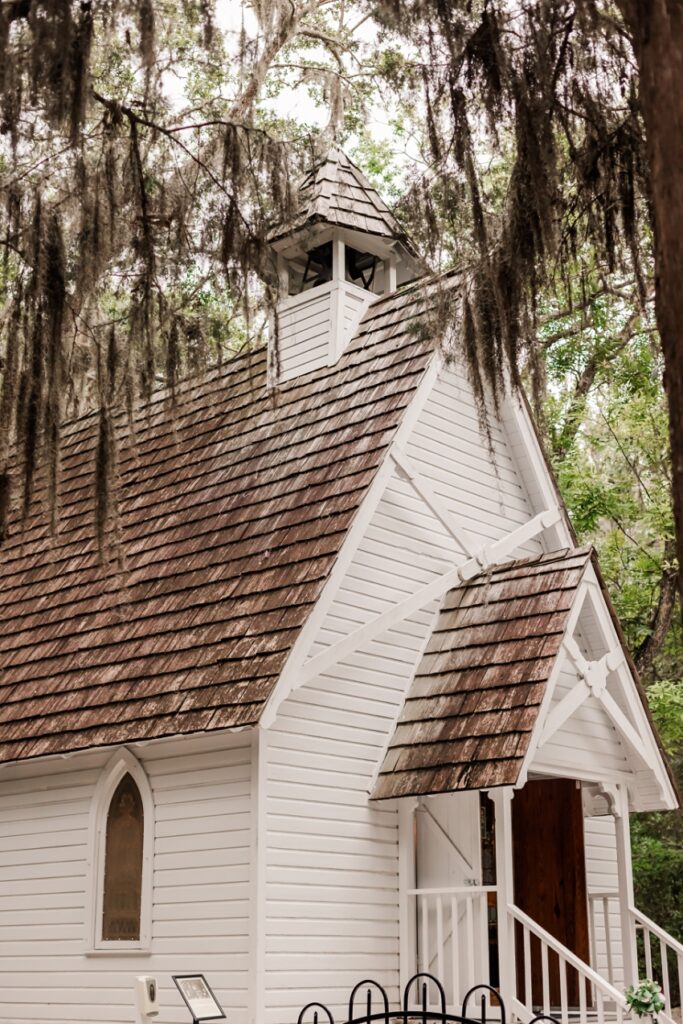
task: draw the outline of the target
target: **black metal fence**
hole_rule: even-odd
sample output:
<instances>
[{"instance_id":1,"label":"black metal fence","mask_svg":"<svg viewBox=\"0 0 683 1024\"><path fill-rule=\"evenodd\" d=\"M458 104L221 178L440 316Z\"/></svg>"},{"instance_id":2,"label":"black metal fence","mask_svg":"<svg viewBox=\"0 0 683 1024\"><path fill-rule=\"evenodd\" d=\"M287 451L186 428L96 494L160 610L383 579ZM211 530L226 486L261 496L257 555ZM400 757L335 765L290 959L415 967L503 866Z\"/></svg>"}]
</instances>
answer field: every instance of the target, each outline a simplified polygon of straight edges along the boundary
<instances>
[{"instance_id":1,"label":"black metal fence","mask_svg":"<svg viewBox=\"0 0 683 1024\"><path fill-rule=\"evenodd\" d=\"M494 1018L502 1024L507 1024L506 1008L500 994L489 985L481 984L470 989L464 997L460 1014L448 1013L444 987L438 979L430 974L422 972L413 976L406 984L400 1008L391 1009L387 993L382 985L371 979L365 979L357 984L352 991L349 999L347 1020L343 1024L487 1024L487 995L491 1003L491 995L497 1010ZM325 1004L310 1001L300 1012L297 1024L335 1024L333 1014ZM556 1024L555 1018L540 1014L532 1019L531 1023L546 1021ZM467 1015L471 1004L473 1008L473 1015Z\"/></svg>"}]
</instances>

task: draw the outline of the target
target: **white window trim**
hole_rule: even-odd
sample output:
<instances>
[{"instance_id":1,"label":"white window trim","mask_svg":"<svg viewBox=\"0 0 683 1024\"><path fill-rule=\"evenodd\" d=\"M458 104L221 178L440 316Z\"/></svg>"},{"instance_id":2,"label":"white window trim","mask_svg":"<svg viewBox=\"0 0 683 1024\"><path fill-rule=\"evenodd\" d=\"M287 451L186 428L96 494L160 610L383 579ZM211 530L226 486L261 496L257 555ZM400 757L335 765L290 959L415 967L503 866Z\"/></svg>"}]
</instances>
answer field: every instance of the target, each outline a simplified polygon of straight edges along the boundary
<instances>
[{"instance_id":1,"label":"white window trim","mask_svg":"<svg viewBox=\"0 0 683 1024\"><path fill-rule=\"evenodd\" d=\"M91 805L89 827L88 881L86 911L85 954L90 955L130 955L150 952L151 936L154 821L154 800L149 780L141 764L128 749L123 748L115 753L105 766L96 785ZM101 936L107 820L111 800L120 780L129 773L138 787L143 805L143 854L140 929L140 938L136 941L103 940Z\"/></svg>"}]
</instances>

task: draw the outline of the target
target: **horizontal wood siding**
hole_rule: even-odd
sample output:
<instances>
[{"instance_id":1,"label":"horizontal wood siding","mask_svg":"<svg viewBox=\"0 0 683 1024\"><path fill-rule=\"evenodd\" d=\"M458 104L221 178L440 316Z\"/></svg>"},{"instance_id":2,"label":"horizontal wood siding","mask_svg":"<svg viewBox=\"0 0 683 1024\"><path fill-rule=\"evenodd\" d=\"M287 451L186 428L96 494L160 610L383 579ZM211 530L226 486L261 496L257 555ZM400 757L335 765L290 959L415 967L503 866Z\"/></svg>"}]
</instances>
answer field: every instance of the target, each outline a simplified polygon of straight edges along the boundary
<instances>
[{"instance_id":1,"label":"horizontal wood siding","mask_svg":"<svg viewBox=\"0 0 683 1024\"><path fill-rule=\"evenodd\" d=\"M267 806L268 847L266 905L266 1024L287 1024L309 998L329 1003L338 1020L353 985L364 976L372 976L388 986L396 998L398 981L398 823L396 809L370 805L367 795L435 609L429 609L382 636L291 695L282 705L268 739ZM318 651L376 615L424 582L442 562L435 547L426 561L417 554L420 537L429 552L428 530L420 523L399 529L402 513L393 479L322 628ZM412 544L396 545L402 535L411 536Z\"/></svg>"},{"instance_id":2,"label":"horizontal wood siding","mask_svg":"<svg viewBox=\"0 0 683 1024\"><path fill-rule=\"evenodd\" d=\"M343 324L342 337L342 350L351 341L362 316L370 302L378 297L372 293L347 282L343 287L341 298Z\"/></svg>"},{"instance_id":3,"label":"horizontal wood siding","mask_svg":"<svg viewBox=\"0 0 683 1024\"><path fill-rule=\"evenodd\" d=\"M589 893L619 893L616 843L615 822L611 815L584 818L587 887ZM618 988L623 987L623 960L618 900L609 900L608 913L614 974L613 983ZM595 961L593 965L603 976L607 978L607 948L603 907L599 905L594 919L591 923Z\"/></svg>"},{"instance_id":4,"label":"horizontal wood siding","mask_svg":"<svg viewBox=\"0 0 683 1024\"><path fill-rule=\"evenodd\" d=\"M370 803L368 795L438 607L435 602L374 640L285 699L269 734L266 791L267 819L265 1001L265 1024L287 1024L308 999L327 1002L337 1019L343 1018L350 990L363 977L374 977L388 987L392 1000L398 998L398 826L396 806ZM405 479L392 475L311 651L311 658L394 605L462 559L457 544ZM408 454L454 511L466 517L468 530L481 543L500 536L531 515L501 431L493 427L497 461L495 468L479 431L473 399L465 382L447 370L428 401L408 444Z\"/></svg>"},{"instance_id":5,"label":"horizontal wood siding","mask_svg":"<svg viewBox=\"0 0 683 1024\"><path fill-rule=\"evenodd\" d=\"M490 409L489 414L490 445L479 417L471 387L461 371L445 369L438 380L407 446L408 455L472 537L482 544L497 539L532 517L535 512L530 503L506 434ZM538 553L542 550L539 541L532 541L509 555L510 559Z\"/></svg>"},{"instance_id":6,"label":"horizontal wood siding","mask_svg":"<svg viewBox=\"0 0 683 1024\"><path fill-rule=\"evenodd\" d=\"M160 1021L185 1024L188 1015L171 980L171 974L195 970L206 972L232 1023L246 1024L248 989L251 813L250 806L250 740L247 732L208 740L185 739L149 746L140 758L149 777L155 804L155 824L151 955L85 954L89 814L95 786L108 754L84 755L68 761L9 769L0 778L0 1022L58 1022L136 1022L134 982L139 973L157 976L161 1005Z\"/></svg>"},{"instance_id":7,"label":"horizontal wood siding","mask_svg":"<svg viewBox=\"0 0 683 1024\"><path fill-rule=\"evenodd\" d=\"M331 285L324 285L287 299L280 306L278 341L279 379L285 381L328 364L331 327Z\"/></svg>"}]
</instances>

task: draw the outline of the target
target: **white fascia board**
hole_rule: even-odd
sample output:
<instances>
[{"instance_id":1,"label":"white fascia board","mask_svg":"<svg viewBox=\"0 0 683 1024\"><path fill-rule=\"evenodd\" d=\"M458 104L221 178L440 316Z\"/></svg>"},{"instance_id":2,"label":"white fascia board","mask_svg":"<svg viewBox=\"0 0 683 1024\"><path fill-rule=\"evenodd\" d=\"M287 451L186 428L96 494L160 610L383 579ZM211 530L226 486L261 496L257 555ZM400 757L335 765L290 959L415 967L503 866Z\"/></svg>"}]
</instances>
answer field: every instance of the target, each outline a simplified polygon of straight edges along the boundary
<instances>
[{"instance_id":1,"label":"white fascia board","mask_svg":"<svg viewBox=\"0 0 683 1024\"><path fill-rule=\"evenodd\" d=\"M533 762L536 760L548 719L558 679L565 662L562 645L546 685L546 690L543 697L528 749L523 761L515 788L520 789L525 785ZM564 631L563 638L573 636L585 599L585 589L583 581L577 591Z\"/></svg>"},{"instance_id":2,"label":"white fascia board","mask_svg":"<svg viewBox=\"0 0 683 1024\"><path fill-rule=\"evenodd\" d=\"M328 579L316 604L305 623L289 654L282 671L261 715L260 727L267 730L274 724L279 707L292 691L303 683L302 668L317 638L329 611L386 488L387 483L396 469L391 454L393 444L402 446L410 434L432 391L440 371L443 360L439 354L435 354L424 375L398 429L393 443L389 448L379 469L357 513Z\"/></svg>"},{"instance_id":3,"label":"white fascia board","mask_svg":"<svg viewBox=\"0 0 683 1024\"><path fill-rule=\"evenodd\" d=\"M560 705L550 711L557 679L565 661L565 641L573 638L581 613L588 598L588 605L594 614L607 652L606 667L620 679L631 717L627 716L606 689L597 697L625 746L639 763L635 765L633 775L618 775L621 781L627 779L630 785L635 785L635 772L643 767L652 771L660 788L662 799L666 807L673 809L678 806L676 797L648 718L643 708L636 684L628 666L621 643L606 605L603 593L592 565L588 563L564 633L562 647L548 683L527 755L524 759L516 787L523 786L531 770L543 769L542 747L590 694L591 690L577 680L577 693L573 708L571 692Z\"/></svg>"},{"instance_id":4,"label":"white fascia board","mask_svg":"<svg viewBox=\"0 0 683 1024\"><path fill-rule=\"evenodd\" d=\"M530 411L525 401L508 384L508 395L503 404L507 417L516 433L528 459L528 465L536 492L540 497L540 501L533 502L528 495L534 511L540 511L544 508L551 508L559 506L562 510L562 516L553 529L548 539L552 546L549 550L555 548L574 547L574 542L566 514L561 504L558 487L542 451L537 433L532 421ZM523 480L526 474L520 469Z\"/></svg>"},{"instance_id":5,"label":"white fascia board","mask_svg":"<svg viewBox=\"0 0 683 1024\"><path fill-rule=\"evenodd\" d=\"M640 754L654 773L667 809L674 809L678 807L678 801L675 793L649 718L643 706L636 682L629 667L628 660L624 657L615 670L622 687L622 692L626 699L629 715L624 717L634 728L643 748ZM606 603L604 593L593 568L589 564L586 575L586 582L591 590L591 603L607 648L623 654L622 645ZM619 720L618 715L614 717L608 700L606 707L607 712L616 724Z\"/></svg>"}]
</instances>

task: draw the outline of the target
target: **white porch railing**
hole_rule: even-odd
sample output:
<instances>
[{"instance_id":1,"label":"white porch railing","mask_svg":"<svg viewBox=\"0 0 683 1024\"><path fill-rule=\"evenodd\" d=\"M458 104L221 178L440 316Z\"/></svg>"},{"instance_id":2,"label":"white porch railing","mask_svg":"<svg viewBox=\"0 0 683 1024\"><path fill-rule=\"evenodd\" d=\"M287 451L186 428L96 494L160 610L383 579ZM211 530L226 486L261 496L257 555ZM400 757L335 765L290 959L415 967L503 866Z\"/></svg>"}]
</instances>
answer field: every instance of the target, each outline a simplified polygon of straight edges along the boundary
<instances>
[{"instance_id":1,"label":"white porch railing","mask_svg":"<svg viewBox=\"0 0 683 1024\"><path fill-rule=\"evenodd\" d=\"M589 894L591 950L592 966L584 962L516 906L507 905L508 920L515 935L515 959L520 966L512 975L516 995L508 1009L524 1022L540 1012L554 1016L563 1024L605 1024L606 1020L622 1023L627 1006L623 993L622 937L618 895L612 891ZM490 981L489 958L489 894L498 892L495 886L466 886L462 887L410 889L406 892L417 954L417 969L434 975L443 983L450 1011L459 1013L465 992L473 986ZM630 913L632 934L640 935L646 976L661 981L666 1008L659 1016L663 1024L674 1024L671 978L677 976L679 992L683 991L683 945L643 914L633 908Z\"/></svg>"},{"instance_id":2,"label":"white porch railing","mask_svg":"<svg viewBox=\"0 0 683 1024\"><path fill-rule=\"evenodd\" d=\"M638 951L644 958L644 968L641 960L641 976L660 981L666 1004L659 1016L665 1024L673 1024L672 1007L679 1005L683 986L683 945L653 921L636 909L631 907L629 924ZM622 937L618 894L614 892L597 892L589 895L593 967L605 973L612 984L619 986L624 984L622 961ZM678 979L678 990L672 987L672 976Z\"/></svg>"},{"instance_id":3,"label":"white porch railing","mask_svg":"<svg viewBox=\"0 0 683 1024\"><path fill-rule=\"evenodd\" d=\"M568 1024L570 1018L583 1024L590 1019L602 1024L608 1018L621 1024L626 1006L623 994L592 968L559 942L516 906L508 905L508 913L516 926L516 960L522 964L520 973L524 984L517 983L517 997L513 1000L512 1011L523 1020L528 1020L541 1009L543 1013L559 1017L563 1024ZM532 974L532 959L540 962L540 997L535 999ZM570 998L571 989L578 989L578 1006L571 1005ZM553 997L553 993L559 993L559 999Z\"/></svg>"},{"instance_id":4,"label":"white porch railing","mask_svg":"<svg viewBox=\"0 0 683 1024\"><path fill-rule=\"evenodd\" d=\"M449 1008L459 1014L463 997L469 988L489 981L489 960L488 895L496 892L496 886L464 886L438 889L425 888L413 889L407 892L416 929L418 970L434 974L443 983Z\"/></svg>"},{"instance_id":5,"label":"white porch railing","mask_svg":"<svg viewBox=\"0 0 683 1024\"><path fill-rule=\"evenodd\" d=\"M678 998L679 1006L683 989L683 945L675 939L653 921L633 907L631 913L632 924L636 934L641 933L644 948L645 972L648 978L657 977L661 983L666 1005L664 1010L657 1015L667 1024L674 1024L671 1012L673 1005L670 969L673 967L677 973L678 985Z\"/></svg>"}]
</instances>

